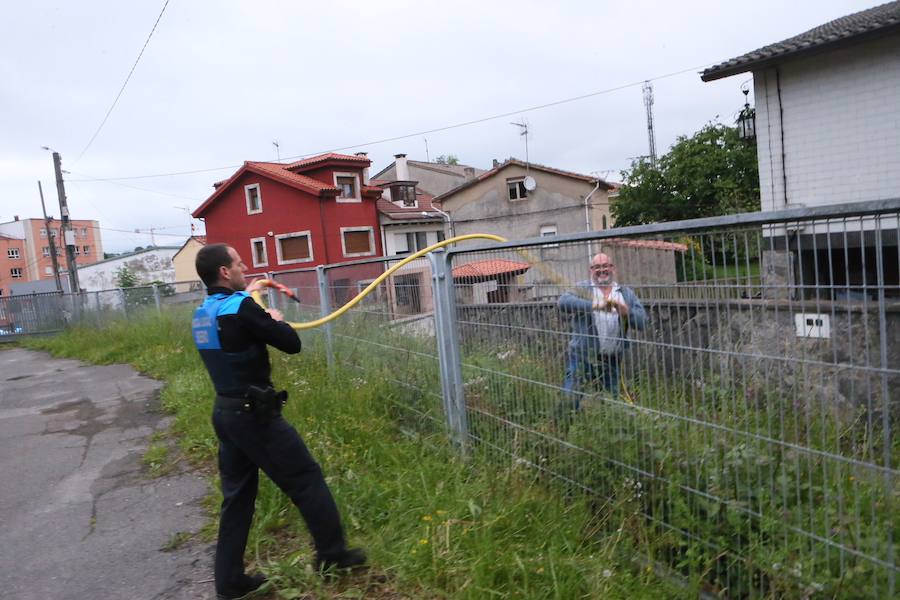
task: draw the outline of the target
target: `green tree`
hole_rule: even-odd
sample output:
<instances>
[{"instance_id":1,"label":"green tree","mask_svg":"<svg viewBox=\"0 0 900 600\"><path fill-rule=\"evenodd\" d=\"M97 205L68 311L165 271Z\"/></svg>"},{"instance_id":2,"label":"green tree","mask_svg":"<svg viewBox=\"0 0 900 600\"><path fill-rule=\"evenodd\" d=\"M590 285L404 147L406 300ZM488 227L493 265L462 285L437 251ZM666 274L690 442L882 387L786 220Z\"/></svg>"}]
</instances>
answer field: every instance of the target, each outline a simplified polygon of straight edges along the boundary
<instances>
[{"instance_id":1,"label":"green tree","mask_svg":"<svg viewBox=\"0 0 900 600\"><path fill-rule=\"evenodd\" d=\"M736 128L717 123L709 123L691 137L680 136L667 154L659 158L655 167L645 159L637 159L625 174L625 183L611 208L617 226L624 226L755 211L760 210L760 203L756 146L740 139Z\"/></svg>"},{"instance_id":2,"label":"green tree","mask_svg":"<svg viewBox=\"0 0 900 600\"><path fill-rule=\"evenodd\" d=\"M131 269L126 265L122 265L116 272L116 282L118 287L123 288L130 288L136 286L138 282L137 277Z\"/></svg>"},{"instance_id":3,"label":"green tree","mask_svg":"<svg viewBox=\"0 0 900 600\"><path fill-rule=\"evenodd\" d=\"M437 164L450 165L459 165L459 158L455 155L451 154L449 155L441 155L436 157L435 161Z\"/></svg>"}]
</instances>

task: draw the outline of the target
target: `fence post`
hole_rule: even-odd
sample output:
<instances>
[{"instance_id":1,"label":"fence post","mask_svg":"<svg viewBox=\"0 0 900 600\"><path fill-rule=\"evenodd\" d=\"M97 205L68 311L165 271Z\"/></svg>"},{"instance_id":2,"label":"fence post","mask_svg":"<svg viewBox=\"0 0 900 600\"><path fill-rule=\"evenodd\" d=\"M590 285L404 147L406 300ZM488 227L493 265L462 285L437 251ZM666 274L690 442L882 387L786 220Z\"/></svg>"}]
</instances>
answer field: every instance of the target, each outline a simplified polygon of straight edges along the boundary
<instances>
[{"instance_id":1,"label":"fence post","mask_svg":"<svg viewBox=\"0 0 900 600\"><path fill-rule=\"evenodd\" d=\"M455 292L449 255L441 248L427 254L432 270L432 275L436 339L438 348L443 403L451 439L463 455L467 454L468 428L459 339L457 326Z\"/></svg>"},{"instance_id":2,"label":"fence post","mask_svg":"<svg viewBox=\"0 0 900 600\"><path fill-rule=\"evenodd\" d=\"M319 292L320 306L320 315L323 317L331 313L329 289L326 275L324 265L317 265L316 272ZM324 330L325 350L329 370L334 369L334 358L333 337L332 324L329 322L323 326Z\"/></svg>"},{"instance_id":3,"label":"fence post","mask_svg":"<svg viewBox=\"0 0 900 600\"><path fill-rule=\"evenodd\" d=\"M278 294L275 288L269 287L266 290L267 297L266 300L269 307L279 309L278 300ZM267 272L266 278L274 282L276 281L274 272Z\"/></svg>"},{"instance_id":4,"label":"fence post","mask_svg":"<svg viewBox=\"0 0 900 600\"><path fill-rule=\"evenodd\" d=\"M152 288L156 309L158 314L161 314L161 306L160 293L157 284L152 284Z\"/></svg>"},{"instance_id":5,"label":"fence post","mask_svg":"<svg viewBox=\"0 0 900 600\"><path fill-rule=\"evenodd\" d=\"M127 300L125 289L120 287L118 289L120 297L122 304L122 310L123 314L127 316L128 312L126 298Z\"/></svg>"}]
</instances>

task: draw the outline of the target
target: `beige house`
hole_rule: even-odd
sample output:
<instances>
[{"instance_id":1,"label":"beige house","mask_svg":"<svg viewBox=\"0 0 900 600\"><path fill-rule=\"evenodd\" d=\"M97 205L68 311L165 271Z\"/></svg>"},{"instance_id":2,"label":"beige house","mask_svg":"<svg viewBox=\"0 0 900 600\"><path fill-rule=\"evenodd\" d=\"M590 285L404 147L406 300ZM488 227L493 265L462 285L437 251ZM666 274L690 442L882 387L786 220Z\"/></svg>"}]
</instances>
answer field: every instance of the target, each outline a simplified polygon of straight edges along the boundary
<instances>
[{"instance_id":1,"label":"beige house","mask_svg":"<svg viewBox=\"0 0 900 600\"><path fill-rule=\"evenodd\" d=\"M206 236L191 236L173 257L173 261L175 272L175 281L178 282L175 287L175 293L181 293L201 289L202 285L199 280L195 267L195 261L199 249L206 245Z\"/></svg>"}]
</instances>

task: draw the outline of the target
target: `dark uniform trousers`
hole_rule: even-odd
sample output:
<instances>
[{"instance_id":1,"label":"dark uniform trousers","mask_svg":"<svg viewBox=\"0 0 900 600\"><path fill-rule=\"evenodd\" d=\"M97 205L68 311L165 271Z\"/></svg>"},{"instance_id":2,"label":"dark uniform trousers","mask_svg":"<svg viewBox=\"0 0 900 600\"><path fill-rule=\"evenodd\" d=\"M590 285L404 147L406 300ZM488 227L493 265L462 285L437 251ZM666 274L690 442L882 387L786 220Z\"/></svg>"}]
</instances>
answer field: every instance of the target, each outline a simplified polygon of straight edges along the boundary
<instances>
[{"instance_id":1,"label":"dark uniform trousers","mask_svg":"<svg viewBox=\"0 0 900 600\"><path fill-rule=\"evenodd\" d=\"M218 585L227 584L228 578L244 572L243 558L253 515L258 486L258 468L262 470L297 506L312 536L319 557L338 556L346 547L338 510L319 466L294 428L280 416L270 419L260 418L251 412L221 407L216 404L212 421L219 443L218 459L223 497L215 561L215 577Z\"/></svg>"}]
</instances>

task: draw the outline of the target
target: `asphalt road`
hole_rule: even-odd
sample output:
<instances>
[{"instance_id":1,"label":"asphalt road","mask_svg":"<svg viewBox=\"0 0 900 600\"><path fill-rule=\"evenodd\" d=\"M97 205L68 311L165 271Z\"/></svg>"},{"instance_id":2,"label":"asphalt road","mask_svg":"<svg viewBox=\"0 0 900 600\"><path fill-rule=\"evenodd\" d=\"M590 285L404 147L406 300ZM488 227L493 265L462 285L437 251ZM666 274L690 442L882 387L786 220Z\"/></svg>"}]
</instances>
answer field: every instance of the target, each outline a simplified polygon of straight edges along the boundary
<instances>
[{"instance_id":1,"label":"asphalt road","mask_svg":"<svg viewBox=\"0 0 900 600\"><path fill-rule=\"evenodd\" d=\"M196 532L206 520L199 502L209 489L205 479L188 471L161 478L149 478L142 469L141 457L153 432L166 426L164 416L157 411L160 382L141 376L125 365L95 366L20 349L0 350L0 597L21 600L113 599L118 600L173 600L213 598L211 546L192 540L171 551L165 551L179 533Z\"/></svg>"}]
</instances>

